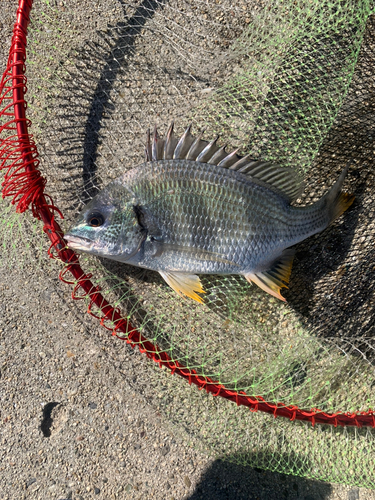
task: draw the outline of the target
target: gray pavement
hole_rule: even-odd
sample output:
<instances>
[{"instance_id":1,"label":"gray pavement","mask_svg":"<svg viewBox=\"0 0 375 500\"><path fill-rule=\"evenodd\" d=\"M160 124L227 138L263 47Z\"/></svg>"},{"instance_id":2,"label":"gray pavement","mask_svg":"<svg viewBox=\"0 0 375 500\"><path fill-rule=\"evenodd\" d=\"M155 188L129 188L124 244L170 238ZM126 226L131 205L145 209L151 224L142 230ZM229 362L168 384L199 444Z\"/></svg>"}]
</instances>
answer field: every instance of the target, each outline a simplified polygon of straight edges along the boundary
<instances>
[{"instance_id":1,"label":"gray pavement","mask_svg":"<svg viewBox=\"0 0 375 500\"><path fill-rule=\"evenodd\" d=\"M0 379L1 411L0 430L0 500L36 499L40 500L133 499L200 500L249 499L353 500L375 498L372 492L238 466L209 456L193 446L162 417L144 389L144 380L152 376L151 362L124 342L110 336L71 299L69 287L57 281L55 269L36 270L32 266L21 269L1 269L0 274Z\"/></svg>"}]
</instances>

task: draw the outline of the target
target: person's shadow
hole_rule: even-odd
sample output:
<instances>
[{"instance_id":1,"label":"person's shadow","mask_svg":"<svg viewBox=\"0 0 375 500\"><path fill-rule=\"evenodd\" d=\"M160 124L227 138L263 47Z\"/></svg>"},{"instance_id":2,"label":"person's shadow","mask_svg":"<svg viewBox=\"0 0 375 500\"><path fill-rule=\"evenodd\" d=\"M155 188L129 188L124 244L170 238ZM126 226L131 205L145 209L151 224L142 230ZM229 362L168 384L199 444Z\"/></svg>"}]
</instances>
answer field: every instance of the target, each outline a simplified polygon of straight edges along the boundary
<instances>
[{"instance_id":1,"label":"person's shadow","mask_svg":"<svg viewBox=\"0 0 375 500\"><path fill-rule=\"evenodd\" d=\"M323 500L328 499L332 491L332 487L329 483L283 474L242 465L235 463L237 456L229 457L233 462L216 459L203 475L199 483L193 492L184 500ZM304 468L296 456L296 470L302 466L302 474Z\"/></svg>"}]
</instances>

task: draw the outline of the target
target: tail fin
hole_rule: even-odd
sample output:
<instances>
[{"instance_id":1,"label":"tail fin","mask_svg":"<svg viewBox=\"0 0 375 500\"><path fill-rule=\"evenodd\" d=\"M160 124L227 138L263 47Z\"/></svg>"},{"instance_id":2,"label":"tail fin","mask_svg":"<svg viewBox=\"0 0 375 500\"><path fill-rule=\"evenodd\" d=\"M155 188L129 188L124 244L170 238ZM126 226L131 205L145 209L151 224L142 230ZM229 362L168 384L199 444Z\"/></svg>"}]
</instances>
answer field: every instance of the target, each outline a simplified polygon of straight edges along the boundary
<instances>
[{"instance_id":1,"label":"tail fin","mask_svg":"<svg viewBox=\"0 0 375 500\"><path fill-rule=\"evenodd\" d=\"M330 219L330 223L334 221L338 217L351 206L355 198L355 196L351 194L343 192L341 190L344 180L350 166L351 162L349 162L342 172L340 176L334 185L328 193L323 198L327 204L331 220Z\"/></svg>"}]
</instances>

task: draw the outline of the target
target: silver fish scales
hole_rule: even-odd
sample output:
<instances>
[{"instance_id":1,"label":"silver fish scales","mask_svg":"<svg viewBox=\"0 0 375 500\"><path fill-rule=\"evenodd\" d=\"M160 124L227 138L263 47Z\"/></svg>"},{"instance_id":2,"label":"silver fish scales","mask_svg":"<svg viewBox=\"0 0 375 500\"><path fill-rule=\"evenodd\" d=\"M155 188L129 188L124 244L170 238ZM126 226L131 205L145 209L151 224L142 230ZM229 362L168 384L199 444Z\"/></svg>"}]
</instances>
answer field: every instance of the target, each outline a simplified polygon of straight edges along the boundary
<instances>
[{"instance_id":1,"label":"silver fish scales","mask_svg":"<svg viewBox=\"0 0 375 500\"><path fill-rule=\"evenodd\" d=\"M157 271L176 292L202 302L203 289L198 274L240 274L280 300L285 300L280 291L289 281L294 253L290 247L323 230L352 204L354 196L340 192L348 167L346 167L331 190L316 203L305 207L295 207L290 203L301 194L301 180L294 171L269 163L238 156L236 151L229 154L216 144L217 138L210 143L190 134L190 126L179 140L174 137L172 123L164 140L160 139L155 128L153 139L148 135L146 149L146 162L130 170L103 189L83 210L74 226L66 235L69 247L133 265Z\"/></svg>"}]
</instances>

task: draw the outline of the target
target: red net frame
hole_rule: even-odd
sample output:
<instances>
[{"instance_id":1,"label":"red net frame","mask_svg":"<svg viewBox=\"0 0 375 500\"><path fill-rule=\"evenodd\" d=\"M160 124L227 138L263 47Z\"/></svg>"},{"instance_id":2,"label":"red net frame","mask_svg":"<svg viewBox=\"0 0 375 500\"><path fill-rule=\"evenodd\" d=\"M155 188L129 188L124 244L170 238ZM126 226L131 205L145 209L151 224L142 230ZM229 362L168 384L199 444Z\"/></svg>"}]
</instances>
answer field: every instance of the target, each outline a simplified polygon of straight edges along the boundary
<instances>
[{"instance_id":1,"label":"red net frame","mask_svg":"<svg viewBox=\"0 0 375 500\"><path fill-rule=\"evenodd\" d=\"M7 66L0 83L0 117L5 122L0 128L0 169L6 173L2 185L2 198L9 197L19 214L31 208L33 216L43 222L43 229L50 239L48 253L51 258L57 258L66 264L59 277L63 282L73 284L72 298L76 300L88 298L89 304L87 312L99 320L102 326L111 331L113 335L129 343L133 348L138 346L139 350L155 362L187 380L190 385L194 384L214 396L221 396L237 404L248 407L252 411L260 411L294 420L308 421L312 423L328 424L336 426L370 426L375 428L375 411L325 413L316 408L308 410L301 409L296 406L287 406L281 402L274 404L266 402L262 397L249 397L246 393L229 390L223 385L207 377L200 376L196 371L187 368L179 362L174 361L156 345L143 337L120 312L117 308L113 308L100 293L100 288L94 285L90 279L93 275L84 273L79 264L79 256L66 247L62 231L56 220L56 216L63 217L49 195L45 193L46 179L42 177L38 169L39 164L37 147L28 132L31 122L27 118L27 104L25 99L27 79L25 73L27 30L33 0L19 0L16 22L14 28ZM95 304L100 310L100 316L93 313L92 308ZM70 273L74 281L67 278Z\"/></svg>"}]
</instances>

